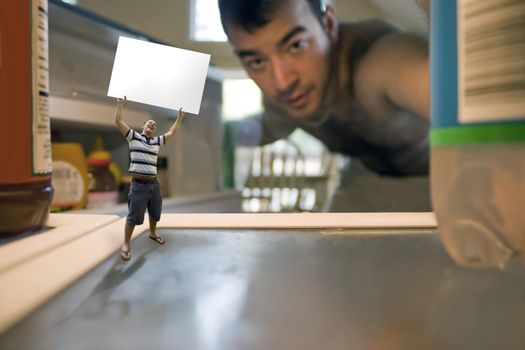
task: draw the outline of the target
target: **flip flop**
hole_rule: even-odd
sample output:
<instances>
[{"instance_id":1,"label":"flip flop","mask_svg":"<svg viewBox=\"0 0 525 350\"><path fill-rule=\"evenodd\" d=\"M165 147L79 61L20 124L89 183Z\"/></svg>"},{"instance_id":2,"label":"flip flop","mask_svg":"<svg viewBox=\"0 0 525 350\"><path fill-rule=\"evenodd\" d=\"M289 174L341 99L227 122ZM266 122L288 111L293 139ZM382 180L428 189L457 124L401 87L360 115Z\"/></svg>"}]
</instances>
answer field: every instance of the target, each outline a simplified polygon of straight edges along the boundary
<instances>
[{"instance_id":1,"label":"flip flop","mask_svg":"<svg viewBox=\"0 0 525 350\"><path fill-rule=\"evenodd\" d=\"M158 235L157 236L149 235L149 238L153 240L157 243L161 245L165 244L165 240L162 237Z\"/></svg>"},{"instance_id":2,"label":"flip flop","mask_svg":"<svg viewBox=\"0 0 525 350\"><path fill-rule=\"evenodd\" d=\"M121 249L121 254L120 252L121 259L125 261L129 261L131 257L131 251L129 250L125 250Z\"/></svg>"}]
</instances>

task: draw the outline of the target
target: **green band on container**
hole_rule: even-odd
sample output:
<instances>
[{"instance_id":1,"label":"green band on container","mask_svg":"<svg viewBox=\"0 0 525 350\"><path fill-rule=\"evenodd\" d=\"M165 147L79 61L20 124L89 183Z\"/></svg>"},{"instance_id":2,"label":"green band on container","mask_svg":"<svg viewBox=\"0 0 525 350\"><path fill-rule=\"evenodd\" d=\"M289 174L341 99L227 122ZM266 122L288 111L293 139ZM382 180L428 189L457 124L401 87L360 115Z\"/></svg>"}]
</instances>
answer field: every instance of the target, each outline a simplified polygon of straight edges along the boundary
<instances>
[{"instance_id":1,"label":"green band on container","mask_svg":"<svg viewBox=\"0 0 525 350\"><path fill-rule=\"evenodd\" d=\"M466 126L439 128L431 129L430 140L432 146L444 146L455 145L478 144L501 143L518 143L525 142L525 123L507 123L503 124L493 124Z\"/></svg>"}]
</instances>

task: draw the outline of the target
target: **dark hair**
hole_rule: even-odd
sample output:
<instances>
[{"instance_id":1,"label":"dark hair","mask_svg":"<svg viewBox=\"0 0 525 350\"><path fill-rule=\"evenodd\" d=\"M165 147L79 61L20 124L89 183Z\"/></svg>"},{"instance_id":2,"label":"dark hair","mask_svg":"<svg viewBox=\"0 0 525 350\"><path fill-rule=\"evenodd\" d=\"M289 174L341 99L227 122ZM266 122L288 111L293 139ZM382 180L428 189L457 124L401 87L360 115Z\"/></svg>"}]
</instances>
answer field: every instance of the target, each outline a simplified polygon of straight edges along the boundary
<instances>
[{"instance_id":1,"label":"dark hair","mask_svg":"<svg viewBox=\"0 0 525 350\"><path fill-rule=\"evenodd\" d=\"M271 21L272 15L283 2L288 0L219 0L219 8L221 16L221 21L225 32L227 33L228 24L237 24L247 31L251 32L256 29L264 26ZM303 0L308 2L313 13L317 19L321 22L324 11L322 0Z\"/></svg>"}]
</instances>

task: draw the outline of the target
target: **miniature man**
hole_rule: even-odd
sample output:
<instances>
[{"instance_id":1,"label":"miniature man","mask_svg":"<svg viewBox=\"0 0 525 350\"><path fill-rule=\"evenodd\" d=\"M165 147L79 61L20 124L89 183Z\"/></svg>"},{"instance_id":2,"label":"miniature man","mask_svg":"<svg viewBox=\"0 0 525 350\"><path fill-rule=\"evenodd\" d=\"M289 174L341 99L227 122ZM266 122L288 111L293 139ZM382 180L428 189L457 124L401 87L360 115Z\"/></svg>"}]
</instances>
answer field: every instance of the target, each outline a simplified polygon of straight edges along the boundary
<instances>
[{"instance_id":1,"label":"miniature man","mask_svg":"<svg viewBox=\"0 0 525 350\"><path fill-rule=\"evenodd\" d=\"M159 148L172 139L180 127L185 113L180 109L176 120L167 133L159 136L154 136L157 126L155 121L149 120L145 122L141 134L130 128L122 119L122 108L126 97L117 99L115 115L115 124L128 141L130 152L130 163L129 172L132 177L128 198L128 205L129 211L126 222L124 242L121 249L121 258L127 262L131 257L131 249L130 240L135 226L143 224L146 207L148 211L150 232L148 237L161 245L165 244L165 240L156 233L156 224L160 220L162 205L162 198L157 173L157 163Z\"/></svg>"}]
</instances>

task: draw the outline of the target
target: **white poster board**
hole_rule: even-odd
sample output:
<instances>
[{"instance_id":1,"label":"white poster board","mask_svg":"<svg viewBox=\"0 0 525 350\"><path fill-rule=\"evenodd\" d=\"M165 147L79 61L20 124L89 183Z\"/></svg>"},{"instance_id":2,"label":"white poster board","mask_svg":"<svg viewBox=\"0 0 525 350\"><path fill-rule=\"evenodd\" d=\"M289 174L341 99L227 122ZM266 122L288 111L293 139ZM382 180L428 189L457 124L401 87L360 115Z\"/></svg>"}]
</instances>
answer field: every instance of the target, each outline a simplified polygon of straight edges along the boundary
<instances>
[{"instance_id":1,"label":"white poster board","mask_svg":"<svg viewBox=\"0 0 525 350\"><path fill-rule=\"evenodd\" d=\"M199 114L202 97L210 59L210 55L121 36L118 43L108 92L108 96L118 98L125 97L129 100L170 109L177 110L182 107L185 112Z\"/></svg>"}]
</instances>

